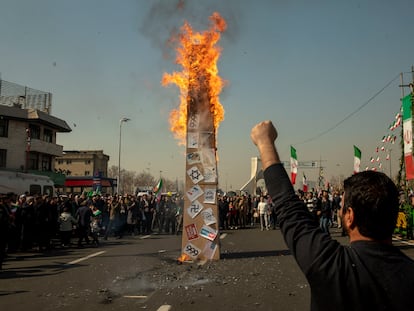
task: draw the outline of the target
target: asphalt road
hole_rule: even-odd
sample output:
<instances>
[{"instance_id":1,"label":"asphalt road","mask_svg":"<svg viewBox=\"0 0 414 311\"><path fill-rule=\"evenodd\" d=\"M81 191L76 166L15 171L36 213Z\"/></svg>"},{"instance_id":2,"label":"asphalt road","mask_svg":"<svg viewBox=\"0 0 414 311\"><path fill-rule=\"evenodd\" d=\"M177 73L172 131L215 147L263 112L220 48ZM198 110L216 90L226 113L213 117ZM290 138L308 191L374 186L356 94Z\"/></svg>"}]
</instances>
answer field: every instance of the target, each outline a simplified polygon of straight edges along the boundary
<instances>
[{"instance_id":1,"label":"asphalt road","mask_svg":"<svg viewBox=\"0 0 414 311\"><path fill-rule=\"evenodd\" d=\"M170 311L252 310L309 310L310 296L309 286L283 241L279 230L261 231L257 228L226 231L221 232L221 259L203 264L191 263L178 264L176 259L180 256L181 236L169 235L128 236L120 240L111 238L99 247L72 248L64 250L57 248L47 253L22 253L10 254L4 265L4 271L0 272L0 310L90 310L139 310ZM410 257L414 258L414 242L395 240L395 244L401 247ZM332 235L342 243L347 243L346 238L341 237L338 229L332 229Z\"/></svg>"}]
</instances>

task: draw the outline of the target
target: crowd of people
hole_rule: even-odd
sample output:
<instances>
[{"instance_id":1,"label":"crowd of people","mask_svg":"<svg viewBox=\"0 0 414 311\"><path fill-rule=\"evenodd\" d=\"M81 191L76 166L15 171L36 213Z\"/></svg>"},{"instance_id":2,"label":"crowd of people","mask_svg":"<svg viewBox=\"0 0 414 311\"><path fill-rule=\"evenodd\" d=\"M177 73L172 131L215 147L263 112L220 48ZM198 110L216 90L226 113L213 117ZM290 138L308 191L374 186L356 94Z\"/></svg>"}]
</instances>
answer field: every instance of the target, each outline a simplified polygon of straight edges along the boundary
<instances>
[{"instance_id":1,"label":"crowd of people","mask_svg":"<svg viewBox=\"0 0 414 311\"><path fill-rule=\"evenodd\" d=\"M0 269L7 252L26 251L35 251L44 252L56 247L69 247L73 246L82 247L86 245L99 246L101 238L105 240L111 237L119 239L126 235L150 234L154 232L165 234L178 234L182 223L182 213L183 199L170 195L165 195L158 198L152 194L118 196L114 195L86 194L50 197L51 196L30 196L26 194L17 195L13 193L0 195Z\"/></svg>"}]
</instances>

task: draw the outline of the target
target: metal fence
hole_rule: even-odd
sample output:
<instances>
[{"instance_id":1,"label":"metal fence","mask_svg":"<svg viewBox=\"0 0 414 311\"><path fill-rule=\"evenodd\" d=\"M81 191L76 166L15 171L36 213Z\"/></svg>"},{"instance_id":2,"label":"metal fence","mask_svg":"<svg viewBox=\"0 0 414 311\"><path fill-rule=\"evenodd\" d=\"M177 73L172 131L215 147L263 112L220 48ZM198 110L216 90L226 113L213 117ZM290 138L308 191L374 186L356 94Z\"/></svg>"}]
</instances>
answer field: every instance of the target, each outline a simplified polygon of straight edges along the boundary
<instances>
[{"instance_id":1,"label":"metal fence","mask_svg":"<svg viewBox=\"0 0 414 311\"><path fill-rule=\"evenodd\" d=\"M52 98L52 94L50 93L34 89L14 83L3 80L0 79L0 104L13 107L18 107L24 109L30 108L35 109L51 114Z\"/></svg>"}]
</instances>

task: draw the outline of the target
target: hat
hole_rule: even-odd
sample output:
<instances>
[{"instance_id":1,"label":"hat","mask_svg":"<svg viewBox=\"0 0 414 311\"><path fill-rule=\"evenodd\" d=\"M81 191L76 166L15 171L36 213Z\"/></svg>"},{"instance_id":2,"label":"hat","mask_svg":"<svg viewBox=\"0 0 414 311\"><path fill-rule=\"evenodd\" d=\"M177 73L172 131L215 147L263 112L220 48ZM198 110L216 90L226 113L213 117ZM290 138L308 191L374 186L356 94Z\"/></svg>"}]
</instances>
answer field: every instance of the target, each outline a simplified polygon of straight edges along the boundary
<instances>
[{"instance_id":1,"label":"hat","mask_svg":"<svg viewBox=\"0 0 414 311\"><path fill-rule=\"evenodd\" d=\"M26 195L25 194L21 194L19 198L22 199L22 198L26 198Z\"/></svg>"}]
</instances>

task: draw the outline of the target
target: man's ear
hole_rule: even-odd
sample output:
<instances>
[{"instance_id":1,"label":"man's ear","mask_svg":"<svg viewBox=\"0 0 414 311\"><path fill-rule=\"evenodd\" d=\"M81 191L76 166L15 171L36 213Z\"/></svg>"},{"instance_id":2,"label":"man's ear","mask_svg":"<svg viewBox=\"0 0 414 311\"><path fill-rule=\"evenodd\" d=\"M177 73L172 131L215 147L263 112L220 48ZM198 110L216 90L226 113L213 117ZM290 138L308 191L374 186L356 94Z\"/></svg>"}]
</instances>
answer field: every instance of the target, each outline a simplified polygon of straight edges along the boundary
<instances>
[{"instance_id":1,"label":"man's ear","mask_svg":"<svg viewBox=\"0 0 414 311\"><path fill-rule=\"evenodd\" d=\"M354 217L355 216L352 207L348 207L345 214L344 215L344 220L346 223L347 224L347 228L352 229L354 229L355 226Z\"/></svg>"}]
</instances>

